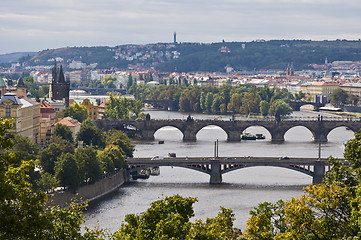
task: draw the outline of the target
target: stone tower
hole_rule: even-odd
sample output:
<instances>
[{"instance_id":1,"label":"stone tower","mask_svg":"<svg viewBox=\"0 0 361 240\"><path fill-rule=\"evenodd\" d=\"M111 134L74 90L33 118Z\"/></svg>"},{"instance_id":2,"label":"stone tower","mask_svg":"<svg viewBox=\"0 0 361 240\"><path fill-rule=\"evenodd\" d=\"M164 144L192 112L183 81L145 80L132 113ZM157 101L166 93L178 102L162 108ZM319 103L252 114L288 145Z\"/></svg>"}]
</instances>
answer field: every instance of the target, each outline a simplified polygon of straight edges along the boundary
<instances>
[{"instance_id":1,"label":"stone tower","mask_svg":"<svg viewBox=\"0 0 361 240\"><path fill-rule=\"evenodd\" d=\"M59 69L58 66L57 68L56 61L52 70L52 82L50 86L49 87L49 98L53 100L65 100L65 104L67 108L69 105L69 97L70 85L70 81L66 80L64 74L62 66L61 65Z\"/></svg>"}]
</instances>

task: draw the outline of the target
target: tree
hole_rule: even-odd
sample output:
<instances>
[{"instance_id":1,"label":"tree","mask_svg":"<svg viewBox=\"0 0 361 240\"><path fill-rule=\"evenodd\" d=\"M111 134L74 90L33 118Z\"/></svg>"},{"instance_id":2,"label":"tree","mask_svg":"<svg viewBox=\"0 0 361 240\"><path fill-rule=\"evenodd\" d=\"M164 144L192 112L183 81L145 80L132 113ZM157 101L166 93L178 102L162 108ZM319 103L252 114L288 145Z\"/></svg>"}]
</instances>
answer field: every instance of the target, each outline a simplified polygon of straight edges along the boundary
<instances>
[{"instance_id":1,"label":"tree","mask_svg":"<svg viewBox=\"0 0 361 240\"><path fill-rule=\"evenodd\" d=\"M206 95L205 104L205 108L206 112L210 113L212 111L211 107L212 109L212 105L213 103L214 97L212 92L208 92Z\"/></svg>"},{"instance_id":2,"label":"tree","mask_svg":"<svg viewBox=\"0 0 361 240\"><path fill-rule=\"evenodd\" d=\"M81 148L76 150L75 155L75 159L78 167L78 171L80 179L84 182L94 183L95 182L100 179L101 179L102 175L101 165L99 161L98 162L97 154L96 150L92 147L88 147L84 148Z\"/></svg>"},{"instance_id":3,"label":"tree","mask_svg":"<svg viewBox=\"0 0 361 240\"><path fill-rule=\"evenodd\" d=\"M81 178L79 172L79 166L78 166L76 161L74 155L73 155L69 153L66 153L61 155L58 162L56 162L55 170L55 174L56 178L60 181L61 186L67 187L74 192L76 191L81 183Z\"/></svg>"},{"instance_id":4,"label":"tree","mask_svg":"<svg viewBox=\"0 0 361 240\"><path fill-rule=\"evenodd\" d=\"M112 145L118 146L120 151L121 151L122 155L129 157L133 157L134 147L131 143L131 142L128 136L123 132L119 130L112 129L107 132L106 139L106 144L107 146Z\"/></svg>"},{"instance_id":5,"label":"tree","mask_svg":"<svg viewBox=\"0 0 361 240\"><path fill-rule=\"evenodd\" d=\"M233 93L235 94L232 94L230 101L228 105L228 110L234 113L239 113L241 105L242 105L242 95L238 93Z\"/></svg>"},{"instance_id":6,"label":"tree","mask_svg":"<svg viewBox=\"0 0 361 240\"><path fill-rule=\"evenodd\" d=\"M0 158L0 239L38 239L43 240L47 239L51 240L60 239L80 239L82 236L80 231L80 227L82 222L82 206L71 204L68 208L64 209L57 207L46 207L45 204L47 197L45 193L41 191L34 191L33 187L28 181L29 177L26 173L35 167L36 163L32 160L28 161L22 161L11 152L13 135L9 134L8 131L12 126L11 121L2 119L0 126L0 148L9 150L11 151L1 151ZM92 234L89 231L88 235Z\"/></svg>"},{"instance_id":7,"label":"tree","mask_svg":"<svg viewBox=\"0 0 361 240\"><path fill-rule=\"evenodd\" d=\"M330 101L333 106L338 107L342 104L345 104L347 100L348 96L347 92L340 88L339 88L335 90L334 91L331 95L331 101Z\"/></svg>"},{"instance_id":8,"label":"tree","mask_svg":"<svg viewBox=\"0 0 361 240\"><path fill-rule=\"evenodd\" d=\"M102 168L106 173L112 172L116 169L120 169L126 167L125 158L122 152L118 146L114 145L110 144L112 145L109 145L99 154L98 159L102 166Z\"/></svg>"},{"instance_id":9,"label":"tree","mask_svg":"<svg viewBox=\"0 0 361 240\"><path fill-rule=\"evenodd\" d=\"M221 97L217 96L216 96L213 101L211 109L213 113L219 113L220 111L220 106L222 103Z\"/></svg>"},{"instance_id":10,"label":"tree","mask_svg":"<svg viewBox=\"0 0 361 240\"><path fill-rule=\"evenodd\" d=\"M51 174L55 174L55 164L58 160L58 159L64 151L64 149L60 144L54 143L50 143L47 147L42 149L40 153L40 164L42 168L42 170Z\"/></svg>"},{"instance_id":11,"label":"tree","mask_svg":"<svg viewBox=\"0 0 361 240\"><path fill-rule=\"evenodd\" d=\"M62 139L66 140L70 142L73 142L73 137L72 132L69 127L63 124L56 124L53 130L53 136L58 137Z\"/></svg>"},{"instance_id":12,"label":"tree","mask_svg":"<svg viewBox=\"0 0 361 240\"><path fill-rule=\"evenodd\" d=\"M129 73L128 78L128 80L126 86L127 91L128 90L132 87L133 83L133 79L131 75L131 73Z\"/></svg>"},{"instance_id":13,"label":"tree","mask_svg":"<svg viewBox=\"0 0 361 240\"><path fill-rule=\"evenodd\" d=\"M28 161L32 159L35 160L39 151L39 150L36 144L32 142L29 138L21 136L22 135L15 135L13 139L14 146L13 147L11 151L16 154L16 156L20 159Z\"/></svg>"},{"instance_id":14,"label":"tree","mask_svg":"<svg viewBox=\"0 0 361 240\"><path fill-rule=\"evenodd\" d=\"M242 99L242 104L240 108L240 112L248 114L253 113L257 113L259 112L259 108L260 100L258 96L254 93L252 92L248 92L246 93L245 93Z\"/></svg>"},{"instance_id":15,"label":"tree","mask_svg":"<svg viewBox=\"0 0 361 240\"><path fill-rule=\"evenodd\" d=\"M59 186L59 182L55 177L55 176L47 172L43 172L41 175L40 179L37 182L37 186L38 186L40 190L44 191L48 192L47 193L52 191L53 190L58 186Z\"/></svg>"},{"instance_id":16,"label":"tree","mask_svg":"<svg viewBox=\"0 0 361 240\"><path fill-rule=\"evenodd\" d=\"M77 103L73 103L72 105L64 109L60 114L61 117L68 117L68 116L74 119L76 119L80 122L82 122L88 118L88 116L87 109L82 105Z\"/></svg>"},{"instance_id":17,"label":"tree","mask_svg":"<svg viewBox=\"0 0 361 240\"><path fill-rule=\"evenodd\" d=\"M269 111L269 103L264 100L263 99L260 103L260 111L262 115L263 116L267 116Z\"/></svg>"},{"instance_id":18,"label":"tree","mask_svg":"<svg viewBox=\"0 0 361 240\"><path fill-rule=\"evenodd\" d=\"M304 190L306 193L299 198L291 200L285 203L280 202L275 205L268 203L260 204L255 210L251 212L251 217L247 223L247 230L243 236L246 239L358 239L361 235L360 221L361 217L361 181L360 177L361 169L361 133L355 133L355 138L348 141L345 146L344 158L350 165L346 166L344 161L338 160L331 157L328 159L332 166L330 171L326 173L322 183L318 185L309 185Z\"/></svg>"},{"instance_id":19,"label":"tree","mask_svg":"<svg viewBox=\"0 0 361 240\"><path fill-rule=\"evenodd\" d=\"M234 215L231 210L222 207L221 210L215 218L208 218L204 224L201 220L198 220L194 223L190 222L190 218L194 216L193 205L196 201L196 198L186 197L182 197L178 195L174 195L151 203L151 205L141 216L133 214L126 215L125 220L122 224L119 230L115 232L114 239L172 239L176 240L191 239L237 239L241 233L239 229L233 228Z\"/></svg>"},{"instance_id":20,"label":"tree","mask_svg":"<svg viewBox=\"0 0 361 240\"><path fill-rule=\"evenodd\" d=\"M105 114L107 118L116 119L129 119L134 118L131 107L131 103L129 99L124 96L120 94L115 95L111 93L108 93L109 99L105 104Z\"/></svg>"},{"instance_id":21,"label":"tree","mask_svg":"<svg viewBox=\"0 0 361 240\"><path fill-rule=\"evenodd\" d=\"M100 129L98 127L86 124L82 124L80 129L77 135L77 141L84 141L82 142L89 146L96 146L102 148L106 147L105 146L105 136L104 132Z\"/></svg>"},{"instance_id":22,"label":"tree","mask_svg":"<svg viewBox=\"0 0 361 240\"><path fill-rule=\"evenodd\" d=\"M291 114L293 110L292 109L287 103L282 100L278 99L274 101L271 104L269 111L270 114L277 117L283 116Z\"/></svg>"}]
</instances>

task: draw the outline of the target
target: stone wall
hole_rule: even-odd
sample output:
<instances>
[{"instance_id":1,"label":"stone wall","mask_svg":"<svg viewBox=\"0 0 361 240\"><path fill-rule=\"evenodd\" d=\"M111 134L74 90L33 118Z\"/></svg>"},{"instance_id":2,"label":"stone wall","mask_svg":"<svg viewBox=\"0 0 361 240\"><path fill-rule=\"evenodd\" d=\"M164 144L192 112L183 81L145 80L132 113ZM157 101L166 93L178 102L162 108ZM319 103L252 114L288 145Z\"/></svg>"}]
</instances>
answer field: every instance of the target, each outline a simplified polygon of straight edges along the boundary
<instances>
[{"instance_id":1,"label":"stone wall","mask_svg":"<svg viewBox=\"0 0 361 240\"><path fill-rule=\"evenodd\" d=\"M125 170L121 170L116 173L105 177L99 181L93 184L86 185L79 188L75 194L69 191L63 191L54 193L48 195L48 201L47 205L58 205L61 207L65 207L69 203L70 203L72 199L80 199L83 201L92 201L97 199L115 190L129 180L129 173Z\"/></svg>"}]
</instances>

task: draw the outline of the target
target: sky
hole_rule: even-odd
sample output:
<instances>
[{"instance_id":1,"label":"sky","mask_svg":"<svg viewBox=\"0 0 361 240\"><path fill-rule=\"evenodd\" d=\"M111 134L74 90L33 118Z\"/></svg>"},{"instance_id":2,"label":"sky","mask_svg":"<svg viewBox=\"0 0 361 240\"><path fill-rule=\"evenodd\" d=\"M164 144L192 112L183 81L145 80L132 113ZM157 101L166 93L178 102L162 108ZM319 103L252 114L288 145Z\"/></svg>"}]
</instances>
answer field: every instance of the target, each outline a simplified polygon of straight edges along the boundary
<instances>
[{"instance_id":1,"label":"sky","mask_svg":"<svg viewBox=\"0 0 361 240\"><path fill-rule=\"evenodd\" d=\"M360 0L58 0L0 0L0 54L16 52L37 51L64 47L83 46L108 46L112 47L124 44L143 44L173 41L173 33L177 32L177 42L197 42L208 43L225 41L246 42L261 39L269 40L282 39L330 40L341 39L356 40L361 38L361 5Z\"/></svg>"}]
</instances>

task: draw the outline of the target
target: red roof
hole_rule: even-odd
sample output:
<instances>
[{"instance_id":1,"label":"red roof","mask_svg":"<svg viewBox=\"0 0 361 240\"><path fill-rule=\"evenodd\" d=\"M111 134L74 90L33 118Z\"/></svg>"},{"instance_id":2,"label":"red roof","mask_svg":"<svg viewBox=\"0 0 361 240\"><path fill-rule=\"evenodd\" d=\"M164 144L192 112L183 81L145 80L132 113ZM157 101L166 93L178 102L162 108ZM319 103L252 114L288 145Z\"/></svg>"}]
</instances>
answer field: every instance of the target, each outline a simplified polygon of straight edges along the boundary
<instances>
[{"instance_id":1,"label":"red roof","mask_svg":"<svg viewBox=\"0 0 361 240\"><path fill-rule=\"evenodd\" d=\"M74 127L82 124L77 120L70 117L66 117L60 120L56 123L55 124L55 125L60 124L61 124L65 125L69 127Z\"/></svg>"}]
</instances>

